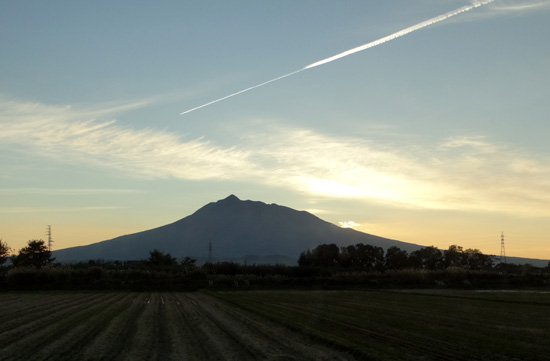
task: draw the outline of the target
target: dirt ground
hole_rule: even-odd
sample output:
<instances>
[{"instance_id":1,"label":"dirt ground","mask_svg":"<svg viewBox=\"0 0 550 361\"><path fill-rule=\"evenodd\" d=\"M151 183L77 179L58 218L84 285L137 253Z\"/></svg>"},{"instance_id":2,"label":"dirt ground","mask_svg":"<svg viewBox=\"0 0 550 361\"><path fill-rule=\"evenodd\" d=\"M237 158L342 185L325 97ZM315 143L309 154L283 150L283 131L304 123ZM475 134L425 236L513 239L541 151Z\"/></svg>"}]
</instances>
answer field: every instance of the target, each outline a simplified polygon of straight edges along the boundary
<instances>
[{"instance_id":1,"label":"dirt ground","mask_svg":"<svg viewBox=\"0 0 550 361\"><path fill-rule=\"evenodd\" d=\"M277 324L203 293L62 293L0 294L0 360L190 360L353 360L352 356L331 348L288 328L281 324Z\"/></svg>"}]
</instances>

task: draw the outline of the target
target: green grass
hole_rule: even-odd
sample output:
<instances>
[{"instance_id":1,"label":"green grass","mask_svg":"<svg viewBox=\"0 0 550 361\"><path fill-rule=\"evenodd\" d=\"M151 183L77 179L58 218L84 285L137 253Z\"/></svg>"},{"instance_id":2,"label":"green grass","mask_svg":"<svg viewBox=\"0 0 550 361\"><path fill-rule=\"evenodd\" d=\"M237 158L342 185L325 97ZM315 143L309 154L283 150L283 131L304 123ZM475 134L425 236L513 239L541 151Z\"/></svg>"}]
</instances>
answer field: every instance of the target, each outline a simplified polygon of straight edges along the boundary
<instances>
[{"instance_id":1,"label":"green grass","mask_svg":"<svg viewBox=\"0 0 550 361\"><path fill-rule=\"evenodd\" d=\"M550 293L528 293L456 291L387 292L348 291L274 291L270 292L215 292L216 297L302 332L366 359L393 360L496 360L512 358L527 360L542 360L550 358Z\"/></svg>"}]
</instances>

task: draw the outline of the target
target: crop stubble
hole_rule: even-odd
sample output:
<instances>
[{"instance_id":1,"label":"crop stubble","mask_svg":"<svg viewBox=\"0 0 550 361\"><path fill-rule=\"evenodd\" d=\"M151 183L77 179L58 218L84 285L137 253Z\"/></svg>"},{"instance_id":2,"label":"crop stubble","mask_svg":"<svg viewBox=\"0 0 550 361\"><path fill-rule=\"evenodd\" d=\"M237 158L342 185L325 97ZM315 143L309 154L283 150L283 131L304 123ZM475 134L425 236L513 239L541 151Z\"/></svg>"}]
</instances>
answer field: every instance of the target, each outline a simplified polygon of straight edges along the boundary
<instances>
[{"instance_id":1,"label":"crop stubble","mask_svg":"<svg viewBox=\"0 0 550 361\"><path fill-rule=\"evenodd\" d=\"M40 293L0 294L0 360L215 360L350 360L351 356L327 347L322 344L278 324L203 293Z\"/></svg>"},{"instance_id":2,"label":"crop stubble","mask_svg":"<svg viewBox=\"0 0 550 361\"><path fill-rule=\"evenodd\" d=\"M269 291L240 293L232 292L218 293L217 296L242 308L277 322L286 322L289 328L337 347L351 352L360 359L393 360L550 360L550 320L548 316L550 309L550 294L528 293L504 293L482 294L473 291L425 292L379 292L313 291L273 292Z\"/></svg>"},{"instance_id":3,"label":"crop stubble","mask_svg":"<svg viewBox=\"0 0 550 361\"><path fill-rule=\"evenodd\" d=\"M156 293L0 293L0 360L351 360L355 357L364 360L548 360L550 353L550 319L550 294L520 293L433 292L271 291L229 291L231 292Z\"/></svg>"}]
</instances>

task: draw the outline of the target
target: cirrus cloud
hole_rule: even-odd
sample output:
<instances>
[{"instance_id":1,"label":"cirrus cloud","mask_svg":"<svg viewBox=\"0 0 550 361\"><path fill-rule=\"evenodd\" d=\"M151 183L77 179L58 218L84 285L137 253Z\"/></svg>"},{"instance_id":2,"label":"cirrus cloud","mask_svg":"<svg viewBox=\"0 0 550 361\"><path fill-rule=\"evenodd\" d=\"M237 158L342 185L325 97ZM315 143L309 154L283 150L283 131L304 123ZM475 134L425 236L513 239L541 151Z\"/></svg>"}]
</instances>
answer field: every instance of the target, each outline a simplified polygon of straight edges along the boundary
<instances>
[{"instance_id":1,"label":"cirrus cloud","mask_svg":"<svg viewBox=\"0 0 550 361\"><path fill-rule=\"evenodd\" d=\"M59 106L0 99L0 144L34 156L48 157L60 162L83 164L112 169L128 176L156 179L161 178L174 178L184 180L237 180L281 188L316 196L373 200L401 207L508 212L550 217L550 168L548 159L521 151L512 147L494 143L482 136L457 136L442 140L439 144L390 147L385 144L355 137L338 137L318 133L312 130L279 126L266 126L261 132L253 131L242 135L229 147L218 146L203 138L187 140L176 134L153 129L138 129L120 125L113 119L118 112L143 106L142 102L86 108Z\"/></svg>"},{"instance_id":2,"label":"cirrus cloud","mask_svg":"<svg viewBox=\"0 0 550 361\"><path fill-rule=\"evenodd\" d=\"M171 177L186 179L230 178L234 168L248 168L252 166L247 160L249 152L230 148L217 147L202 139L183 140L175 134L151 129L142 129L138 130L118 125L115 120L109 118L122 111L144 106L142 102L84 109L66 106L62 107L35 103L10 101L1 98L2 108L0 115L0 124L2 128L0 138L5 146L17 144L16 149L41 155L67 162L88 163L103 167L113 168L131 175L150 178Z\"/></svg>"}]
</instances>

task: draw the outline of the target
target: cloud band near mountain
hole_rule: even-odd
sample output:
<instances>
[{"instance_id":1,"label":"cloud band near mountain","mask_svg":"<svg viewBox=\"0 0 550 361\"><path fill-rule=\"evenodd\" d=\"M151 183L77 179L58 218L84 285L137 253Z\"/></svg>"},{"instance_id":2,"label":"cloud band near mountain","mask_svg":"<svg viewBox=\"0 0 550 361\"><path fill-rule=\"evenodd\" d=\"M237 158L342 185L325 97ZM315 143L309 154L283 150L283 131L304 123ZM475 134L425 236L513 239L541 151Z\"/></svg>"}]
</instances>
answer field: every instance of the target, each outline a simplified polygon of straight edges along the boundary
<instances>
[{"instance_id":1,"label":"cloud band near mountain","mask_svg":"<svg viewBox=\"0 0 550 361\"><path fill-rule=\"evenodd\" d=\"M119 111L140 107L140 103L84 109L15 101L0 98L0 140L2 148L55 159L60 162L93 164L97 167L113 169L129 177L156 178L175 178L183 180L217 179L261 182L272 187L283 187L293 191L328 197L349 197L383 202L399 206L439 209L496 211L545 216L550 215L547 205L550 200L550 169L548 159L523 152L512 147L491 143L489 139L480 136L450 137L433 146L393 148L376 141L350 137L338 137L321 134L312 130L287 127L271 127L260 134L233 134L238 141L228 147L217 146L204 138L188 139L169 132L152 129L138 129L118 124L113 118Z\"/></svg>"}]
</instances>

